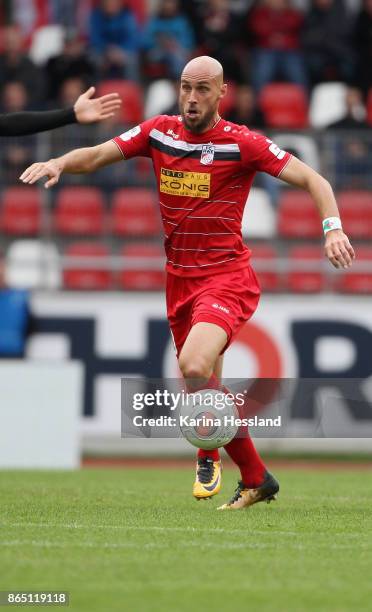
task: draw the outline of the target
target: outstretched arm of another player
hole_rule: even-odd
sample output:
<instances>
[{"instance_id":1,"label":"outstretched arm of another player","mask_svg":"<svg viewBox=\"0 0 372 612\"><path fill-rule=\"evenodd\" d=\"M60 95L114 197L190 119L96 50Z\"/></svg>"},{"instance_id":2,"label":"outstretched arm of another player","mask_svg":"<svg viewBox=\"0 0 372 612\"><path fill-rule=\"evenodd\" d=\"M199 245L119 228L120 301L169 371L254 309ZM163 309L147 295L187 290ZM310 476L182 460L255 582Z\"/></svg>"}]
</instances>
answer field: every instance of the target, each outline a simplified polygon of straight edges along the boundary
<instances>
[{"instance_id":1,"label":"outstretched arm of another player","mask_svg":"<svg viewBox=\"0 0 372 612\"><path fill-rule=\"evenodd\" d=\"M44 177L49 178L45 184L45 188L49 188L57 184L62 173L79 174L90 173L95 171L104 166L123 160L123 155L113 141L108 141L94 147L76 149L58 158L52 159L46 162L35 163L28 167L20 177L21 182L31 185Z\"/></svg>"},{"instance_id":2,"label":"outstretched arm of another player","mask_svg":"<svg viewBox=\"0 0 372 612\"><path fill-rule=\"evenodd\" d=\"M107 94L98 98L93 98L95 91L95 87L90 87L89 89L79 96L74 105L74 111L77 122L84 124L94 123L95 122L104 120L113 116L120 107L122 102L118 94L114 93Z\"/></svg>"},{"instance_id":3,"label":"outstretched arm of another player","mask_svg":"<svg viewBox=\"0 0 372 612\"><path fill-rule=\"evenodd\" d=\"M309 192L316 204L322 221L331 217L340 217L335 197L331 186L327 180L311 168L295 157L292 157L287 165L280 175L281 179L293 186L301 188ZM350 267L355 256L354 251L346 234L340 229L332 229L325 234L325 254L335 268L346 268Z\"/></svg>"}]
</instances>

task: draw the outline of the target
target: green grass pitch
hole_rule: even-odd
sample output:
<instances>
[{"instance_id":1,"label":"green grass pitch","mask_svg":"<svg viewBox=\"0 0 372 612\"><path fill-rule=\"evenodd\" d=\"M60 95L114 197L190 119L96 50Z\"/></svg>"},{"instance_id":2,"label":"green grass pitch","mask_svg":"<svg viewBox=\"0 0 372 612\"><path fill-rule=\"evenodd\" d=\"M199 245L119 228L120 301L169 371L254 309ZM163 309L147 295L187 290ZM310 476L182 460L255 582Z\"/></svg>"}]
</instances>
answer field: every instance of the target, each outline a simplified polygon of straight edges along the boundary
<instances>
[{"instance_id":1,"label":"green grass pitch","mask_svg":"<svg viewBox=\"0 0 372 612\"><path fill-rule=\"evenodd\" d=\"M269 505L260 503L246 511L218 513L215 507L230 497L235 487L236 473L231 470L225 470L223 491L214 500L196 502L190 495L194 469L124 469L84 470L73 473L57 472L0 472L0 590L69 590L71 599L70 609L82 612L186 612L238 610L289 612L339 612L372 609L372 472L356 471L277 471L281 486L280 500ZM38 609L23 605L24 610Z\"/></svg>"}]
</instances>

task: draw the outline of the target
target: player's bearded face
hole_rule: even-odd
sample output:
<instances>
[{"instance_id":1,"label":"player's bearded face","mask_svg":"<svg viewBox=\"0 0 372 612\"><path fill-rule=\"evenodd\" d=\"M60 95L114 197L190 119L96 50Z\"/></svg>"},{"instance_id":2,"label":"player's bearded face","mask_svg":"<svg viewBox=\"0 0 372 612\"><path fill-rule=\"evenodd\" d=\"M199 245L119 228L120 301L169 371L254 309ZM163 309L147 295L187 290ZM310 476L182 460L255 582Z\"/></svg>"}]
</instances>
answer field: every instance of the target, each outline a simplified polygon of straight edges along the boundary
<instances>
[{"instance_id":1,"label":"player's bearded face","mask_svg":"<svg viewBox=\"0 0 372 612\"><path fill-rule=\"evenodd\" d=\"M179 102L180 113L183 119L184 124L188 130L194 133L201 133L212 127L216 116L221 93L218 85L211 80L201 81L195 82L188 79L181 79Z\"/></svg>"}]
</instances>

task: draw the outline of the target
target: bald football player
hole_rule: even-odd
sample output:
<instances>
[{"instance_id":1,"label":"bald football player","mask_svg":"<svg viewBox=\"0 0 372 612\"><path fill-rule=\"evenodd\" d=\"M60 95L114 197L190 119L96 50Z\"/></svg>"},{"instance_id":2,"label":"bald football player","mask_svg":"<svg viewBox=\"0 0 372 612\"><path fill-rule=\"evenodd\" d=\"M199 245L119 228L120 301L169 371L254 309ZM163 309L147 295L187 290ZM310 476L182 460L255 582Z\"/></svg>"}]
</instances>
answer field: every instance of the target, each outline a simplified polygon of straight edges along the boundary
<instances>
[{"instance_id":1,"label":"bald football player","mask_svg":"<svg viewBox=\"0 0 372 612\"><path fill-rule=\"evenodd\" d=\"M75 150L59 158L31 165L20 177L24 183L31 184L46 176L46 189L56 184L62 173L80 173L93 172L106 165L139 155L152 158L158 188L159 204L164 227L167 277L166 295L168 319L176 348L179 366L189 390L206 389L224 389L220 384L223 354L258 306L260 291L256 276L250 264L251 250L242 242L241 223L245 204L256 172L266 172L295 187L306 190L313 199L323 222L325 254L335 268L348 268L352 262L354 251L342 228L338 209L332 189L328 181L295 157L284 151L263 135L250 131L247 126L234 124L223 119L219 113L219 105L227 90L221 64L212 57L201 56L191 60L181 74L179 100L180 116L155 116L110 141L94 147ZM219 509L234 510L248 507L257 502L273 500L280 487L277 481L267 470L245 428L224 448L240 470L241 477L233 497ZM210 451L199 450L193 492L195 499L207 499L219 493L221 485L221 464L218 448Z\"/></svg>"}]
</instances>

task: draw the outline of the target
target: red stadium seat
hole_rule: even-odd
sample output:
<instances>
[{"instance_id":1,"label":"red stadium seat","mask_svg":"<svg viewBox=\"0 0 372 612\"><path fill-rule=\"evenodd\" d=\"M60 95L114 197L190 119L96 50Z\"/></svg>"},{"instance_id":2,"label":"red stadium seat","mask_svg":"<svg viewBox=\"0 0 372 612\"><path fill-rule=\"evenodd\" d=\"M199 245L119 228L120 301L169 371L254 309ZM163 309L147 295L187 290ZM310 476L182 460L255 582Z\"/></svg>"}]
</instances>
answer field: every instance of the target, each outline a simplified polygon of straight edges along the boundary
<instances>
[{"instance_id":1,"label":"red stadium seat","mask_svg":"<svg viewBox=\"0 0 372 612\"><path fill-rule=\"evenodd\" d=\"M37 235L41 228L42 205L40 192L38 188L30 186L21 186L19 187L11 187L4 190L2 200L1 228L6 233L12 235L19 235L30 236Z\"/></svg>"},{"instance_id":2,"label":"red stadium seat","mask_svg":"<svg viewBox=\"0 0 372 612\"><path fill-rule=\"evenodd\" d=\"M226 94L220 101L219 111L222 117L226 117L231 110L235 106L236 100L236 85L232 82L228 82L228 86Z\"/></svg>"},{"instance_id":3,"label":"red stadium seat","mask_svg":"<svg viewBox=\"0 0 372 612\"><path fill-rule=\"evenodd\" d=\"M372 247L368 246L355 246L356 259L351 268L346 271L339 271L335 277L334 288L338 291L347 293L370 294L372 293ZM359 265L362 267L358 270Z\"/></svg>"},{"instance_id":4,"label":"red stadium seat","mask_svg":"<svg viewBox=\"0 0 372 612\"><path fill-rule=\"evenodd\" d=\"M112 200L112 227L113 233L119 236L155 236L159 234L160 230L160 216L157 209L158 208L157 199L154 191L150 189L134 188L123 188L116 191Z\"/></svg>"},{"instance_id":5,"label":"red stadium seat","mask_svg":"<svg viewBox=\"0 0 372 612\"><path fill-rule=\"evenodd\" d=\"M275 268L275 264L278 256L276 250L271 245L265 244L252 246L252 264L258 278L262 291L270 291L275 292L281 290L281 284L280 275Z\"/></svg>"},{"instance_id":6,"label":"red stadium seat","mask_svg":"<svg viewBox=\"0 0 372 612\"><path fill-rule=\"evenodd\" d=\"M107 80L101 82L97 87L97 96L102 96L114 92L118 93L122 99L122 105L121 110L115 115L117 122L128 124L137 124L143 121L143 110L144 106L142 89L136 82L121 80Z\"/></svg>"},{"instance_id":7,"label":"red stadium seat","mask_svg":"<svg viewBox=\"0 0 372 612\"><path fill-rule=\"evenodd\" d=\"M279 203L278 214L278 231L281 236L287 238L318 238L322 236L322 230L321 221L315 204L309 194L304 191L284 191L281 196Z\"/></svg>"},{"instance_id":8,"label":"red stadium seat","mask_svg":"<svg viewBox=\"0 0 372 612\"><path fill-rule=\"evenodd\" d=\"M59 193L56 200L56 208L54 218L55 229L61 234L66 235L100 235L104 230L105 220L103 195L99 189L94 187L65 187Z\"/></svg>"},{"instance_id":9,"label":"red stadium seat","mask_svg":"<svg viewBox=\"0 0 372 612\"><path fill-rule=\"evenodd\" d=\"M64 255L70 257L83 257L87 260L84 267L83 263L64 266L63 277L65 289L86 290L101 290L110 289L112 285L113 275L109 268L109 261L110 253L107 247L98 243L93 243L83 242L71 244L66 250ZM99 265L95 261L96 269L93 264L89 265L89 258L98 260Z\"/></svg>"},{"instance_id":10,"label":"red stadium seat","mask_svg":"<svg viewBox=\"0 0 372 612\"><path fill-rule=\"evenodd\" d=\"M292 292L307 293L319 292L325 289L326 279L322 270L322 263L324 259L324 252L319 246L311 245L304 245L291 248L289 252L289 270L286 281L287 288Z\"/></svg>"},{"instance_id":11,"label":"red stadium seat","mask_svg":"<svg viewBox=\"0 0 372 612\"><path fill-rule=\"evenodd\" d=\"M136 290L164 290L165 286L165 261L164 250L160 245L144 243L135 243L124 246L119 254L125 258L149 258L160 261L162 269L157 269L145 264L140 265L140 267L132 268L127 268L119 273L119 284L123 289Z\"/></svg>"},{"instance_id":12,"label":"red stadium seat","mask_svg":"<svg viewBox=\"0 0 372 612\"><path fill-rule=\"evenodd\" d=\"M367 122L371 127L372 125L372 88L370 88L368 92L367 101Z\"/></svg>"},{"instance_id":13,"label":"red stadium seat","mask_svg":"<svg viewBox=\"0 0 372 612\"><path fill-rule=\"evenodd\" d=\"M299 129L308 127L308 103L305 90L299 85L288 83L272 83L265 86L262 90L259 99L259 103L268 125L274 128L286 128Z\"/></svg>"},{"instance_id":14,"label":"red stadium seat","mask_svg":"<svg viewBox=\"0 0 372 612\"><path fill-rule=\"evenodd\" d=\"M338 193L337 200L339 205L343 226L347 234L354 238L372 238L372 195L370 191L354 190L344 191Z\"/></svg>"}]
</instances>

